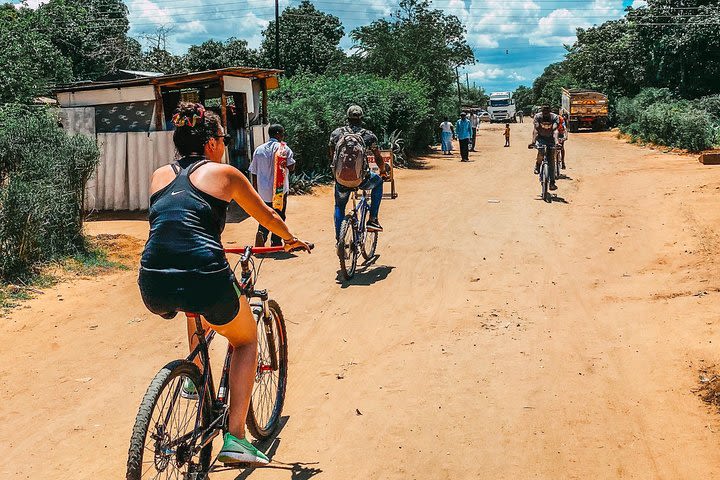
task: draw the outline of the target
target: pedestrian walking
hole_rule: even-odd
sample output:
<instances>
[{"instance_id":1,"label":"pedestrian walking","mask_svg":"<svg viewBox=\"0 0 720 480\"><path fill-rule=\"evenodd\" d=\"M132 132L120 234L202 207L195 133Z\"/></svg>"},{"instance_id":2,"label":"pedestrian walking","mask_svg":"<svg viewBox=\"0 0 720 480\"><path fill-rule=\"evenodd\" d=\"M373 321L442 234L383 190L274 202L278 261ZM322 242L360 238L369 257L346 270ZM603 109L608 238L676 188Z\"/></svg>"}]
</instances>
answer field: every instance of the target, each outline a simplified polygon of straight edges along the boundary
<instances>
[{"instance_id":1,"label":"pedestrian walking","mask_svg":"<svg viewBox=\"0 0 720 480\"><path fill-rule=\"evenodd\" d=\"M504 134L505 140L505 147L510 147L510 124L508 123L506 123Z\"/></svg>"},{"instance_id":2,"label":"pedestrian walking","mask_svg":"<svg viewBox=\"0 0 720 480\"><path fill-rule=\"evenodd\" d=\"M472 111L470 118L471 125L472 129L471 149L472 153L476 151L476 144L477 132L479 128L480 122L480 118L476 111Z\"/></svg>"},{"instance_id":3,"label":"pedestrian walking","mask_svg":"<svg viewBox=\"0 0 720 480\"><path fill-rule=\"evenodd\" d=\"M455 131L460 146L461 160L463 162L469 162L469 146L472 135L472 130L471 123L467 116L466 112L461 112L460 119L456 122Z\"/></svg>"},{"instance_id":4,"label":"pedestrian walking","mask_svg":"<svg viewBox=\"0 0 720 480\"><path fill-rule=\"evenodd\" d=\"M524 118L524 114L522 110L521 109L518 113L519 121L521 123L523 123Z\"/></svg>"},{"instance_id":5,"label":"pedestrian walking","mask_svg":"<svg viewBox=\"0 0 720 480\"><path fill-rule=\"evenodd\" d=\"M445 120L440 124L441 142L441 147L444 155L450 155L453 149L452 140L455 135L454 127L447 116L443 119Z\"/></svg>"},{"instance_id":6,"label":"pedestrian walking","mask_svg":"<svg viewBox=\"0 0 720 480\"><path fill-rule=\"evenodd\" d=\"M295 162L292 150L284 143L285 131L283 125L275 124L269 127L268 133L270 137L269 141L259 146L255 151L249 168L253 186L267 206L273 209L284 222L286 218L287 196L289 189L289 173L295 170ZM269 231L266 227L260 224L256 235L255 246L261 247L265 245ZM282 246L282 240L279 236L273 233L271 239L271 246Z\"/></svg>"}]
</instances>

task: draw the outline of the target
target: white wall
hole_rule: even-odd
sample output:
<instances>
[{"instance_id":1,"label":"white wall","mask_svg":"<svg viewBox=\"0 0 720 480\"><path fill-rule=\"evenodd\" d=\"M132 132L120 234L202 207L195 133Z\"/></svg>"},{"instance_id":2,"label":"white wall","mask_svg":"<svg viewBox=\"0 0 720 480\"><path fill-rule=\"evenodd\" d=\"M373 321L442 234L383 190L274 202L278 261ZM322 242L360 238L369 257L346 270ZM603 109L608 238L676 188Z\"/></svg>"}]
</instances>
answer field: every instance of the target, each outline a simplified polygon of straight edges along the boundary
<instances>
[{"instance_id":1,"label":"white wall","mask_svg":"<svg viewBox=\"0 0 720 480\"><path fill-rule=\"evenodd\" d=\"M147 101L155 101L155 92L153 86L138 86L136 87L114 88L73 92L62 92L57 94L57 98L61 107L76 107L123 103Z\"/></svg>"}]
</instances>

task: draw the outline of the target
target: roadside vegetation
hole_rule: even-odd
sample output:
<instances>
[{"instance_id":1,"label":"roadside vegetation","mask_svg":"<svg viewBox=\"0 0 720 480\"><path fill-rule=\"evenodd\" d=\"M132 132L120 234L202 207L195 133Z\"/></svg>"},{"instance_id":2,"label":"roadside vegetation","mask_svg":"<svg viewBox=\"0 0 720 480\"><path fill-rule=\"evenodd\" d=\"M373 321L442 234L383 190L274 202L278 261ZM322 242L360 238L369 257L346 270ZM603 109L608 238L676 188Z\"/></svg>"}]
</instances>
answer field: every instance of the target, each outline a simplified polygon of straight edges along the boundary
<instances>
[{"instance_id":1,"label":"roadside vegetation","mask_svg":"<svg viewBox=\"0 0 720 480\"><path fill-rule=\"evenodd\" d=\"M437 117L456 113L455 67L474 63L474 55L466 40L466 29L458 18L433 8L430 0L401 0L392 15L348 32L355 46L349 54L339 48L346 31L339 18L319 10L308 0L282 11L280 26L280 59L274 54L275 22L268 23L259 49L251 49L243 38L211 39L179 55L165 49L170 29L162 28L139 39L129 37L128 8L122 0L50 0L35 9L0 4L0 43L8 47L0 50L0 216L0 306L25 295L35 282L42 282L48 266L59 265L71 269L101 268L105 265L104 246L92 244L82 233L84 185L98 163L99 151L93 139L65 134L52 110L36 106L38 97L50 95L54 85L97 78L119 69L174 73L240 66L282 68L285 72L280 88L272 92L269 109L272 121L284 124L299 165L290 182L294 193L307 193L330 178L326 144L331 131L344 123L345 111L350 104L359 104L365 111L367 124L378 136L383 148L395 151L399 166L412 165L412 157L435 142ZM481 101L485 91L464 86L465 98Z\"/></svg>"},{"instance_id":2,"label":"roadside vegetation","mask_svg":"<svg viewBox=\"0 0 720 480\"><path fill-rule=\"evenodd\" d=\"M690 0L679 3L673 0L648 0L646 6L628 9L623 18L585 29L578 29L576 42L568 46L565 60L548 66L532 87L520 87L515 94L518 105L524 107L528 114L531 106L545 103L560 106L561 88L589 88L608 94L611 104L611 121L623 131L638 140L696 151L707 149L720 144L720 122L718 113L720 100L720 25L717 21L720 10L720 0Z\"/></svg>"}]
</instances>

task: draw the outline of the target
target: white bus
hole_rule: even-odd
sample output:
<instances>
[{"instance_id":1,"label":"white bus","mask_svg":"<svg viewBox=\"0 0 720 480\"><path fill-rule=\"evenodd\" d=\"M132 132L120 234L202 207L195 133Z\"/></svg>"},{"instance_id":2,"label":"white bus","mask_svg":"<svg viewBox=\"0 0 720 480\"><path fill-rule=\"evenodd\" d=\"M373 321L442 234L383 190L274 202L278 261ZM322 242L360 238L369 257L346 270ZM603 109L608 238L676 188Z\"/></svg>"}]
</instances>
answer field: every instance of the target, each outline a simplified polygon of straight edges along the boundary
<instances>
[{"instance_id":1,"label":"white bus","mask_svg":"<svg viewBox=\"0 0 720 480\"><path fill-rule=\"evenodd\" d=\"M516 122L516 109L514 101L512 97L512 92L492 92L489 98L488 112L490 116L491 122Z\"/></svg>"}]
</instances>

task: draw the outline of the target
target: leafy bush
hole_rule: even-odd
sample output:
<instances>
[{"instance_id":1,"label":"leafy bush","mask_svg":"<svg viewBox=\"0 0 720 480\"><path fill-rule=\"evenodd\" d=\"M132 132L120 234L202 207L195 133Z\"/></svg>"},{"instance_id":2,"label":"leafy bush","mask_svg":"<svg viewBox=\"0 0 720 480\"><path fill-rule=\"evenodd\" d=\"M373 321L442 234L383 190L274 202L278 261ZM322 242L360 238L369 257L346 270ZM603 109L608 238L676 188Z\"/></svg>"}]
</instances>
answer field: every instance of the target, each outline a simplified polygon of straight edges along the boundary
<instances>
[{"instance_id":1,"label":"leafy bush","mask_svg":"<svg viewBox=\"0 0 720 480\"><path fill-rule=\"evenodd\" d=\"M22 107L6 106L0 110L0 205L0 277L7 279L23 278L33 273L34 267L39 263L83 251L85 247L82 231L82 211L84 188L99 159L99 152L94 140L83 136L69 136L57 126L56 121L47 110L28 110Z\"/></svg>"},{"instance_id":2,"label":"leafy bush","mask_svg":"<svg viewBox=\"0 0 720 480\"><path fill-rule=\"evenodd\" d=\"M702 97L696 100L695 102L698 107L706 111L715 118L716 122L720 123L720 94L714 95Z\"/></svg>"},{"instance_id":3,"label":"leafy bush","mask_svg":"<svg viewBox=\"0 0 720 480\"><path fill-rule=\"evenodd\" d=\"M648 142L686 149L692 151L699 151L712 148L717 141L718 119L701 107L700 102L695 102L676 99L668 89L646 89L632 99L624 98L619 100L617 106L617 113L621 131L637 137ZM712 105L712 98L706 104Z\"/></svg>"},{"instance_id":4,"label":"leafy bush","mask_svg":"<svg viewBox=\"0 0 720 480\"><path fill-rule=\"evenodd\" d=\"M365 126L376 134L381 141L390 132L400 130L404 132L405 144L411 152L420 150L432 142L432 131L418 127L424 122L430 124L430 109L426 87L420 82L413 79L392 80L364 74L360 75L342 75L334 78L309 75L299 75L283 81L280 89L271 92L269 106L271 121L283 124L287 133L287 140L294 152L300 169L304 172L325 172L328 168L328 142L330 134L334 129L345 124L346 109L353 104L361 105L365 114Z\"/></svg>"}]
</instances>

